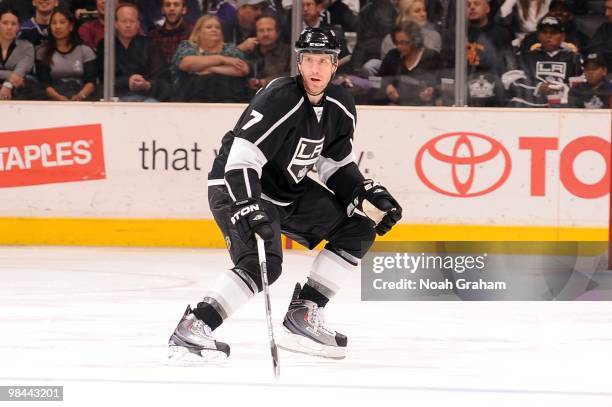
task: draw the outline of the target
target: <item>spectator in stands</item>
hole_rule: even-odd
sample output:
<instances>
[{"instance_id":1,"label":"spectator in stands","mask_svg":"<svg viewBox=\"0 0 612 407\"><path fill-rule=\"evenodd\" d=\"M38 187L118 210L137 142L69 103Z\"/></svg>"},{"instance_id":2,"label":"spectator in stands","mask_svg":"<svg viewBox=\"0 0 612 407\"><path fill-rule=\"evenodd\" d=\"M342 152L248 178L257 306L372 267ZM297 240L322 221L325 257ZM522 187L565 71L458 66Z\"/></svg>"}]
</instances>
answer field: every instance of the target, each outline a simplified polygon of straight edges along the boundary
<instances>
[{"instance_id":1,"label":"spectator in stands","mask_svg":"<svg viewBox=\"0 0 612 407\"><path fill-rule=\"evenodd\" d=\"M98 15L96 19L85 22L79 27L78 32L83 42L87 45L96 50L99 44L104 38L104 24L105 6L106 0L96 0L96 8Z\"/></svg>"},{"instance_id":2,"label":"spectator in stands","mask_svg":"<svg viewBox=\"0 0 612 407\"><path fill-rule=\"evenodd\" d=\"M95 99L96 63L95 55L92 49L82 43L77 33L76 26L76 18L66 9L57 9L51 13L50 24L50 34L46 43L37 50L36 59L37 74L45 89L47 97L51 100L62 101L82 101Z\"/></svg>"},{"instance_id":3,"label":"spectator in stands","mask_svg":"<svg viewBox=\"0 0 612 407\"><path fill-rule=\"evenodd\" d=\"M612 72L612 0L606 0L605 5L605 14L608 20L599 26L594 34L592 39L587 48L586 53L594 53L601 54L606 61L608 72Z\"/></svg>"},{"instance_id":4,"label":"spectator in stands","mask_svg":"<svg viewBox=\"0 0 612 407\"><path fill-rule=\"evenodd\" d=\"M303 8L303 15L304 27L315 27L328 26L329 24L323 20L323 15L325 8L326 4L326 0L306 0L302 2Z\"/></svg>"},{"instance_id":5,"label":"spectator in stands","mask_svg":"<svg viewBox=\"0 0 612 407\"><path fill-rule=\"evenodd\" d=\"M190 102L244 102L247 98L247 84L245 78L248 74L249 70L244 54L236 46L224 42L220 20L214 15L204 15L197 22L188 41L181 42L173 59L172 68L172 75L178 100Z\"/></svg>"},{"instance_id":6,"label":"spectator in stands","mask_svg":"<svg viewBox=\"0 0 612 407\"><path fill-rule=\"evenodd\" d=\"M252 78L249 82L249 88L256 90L267 85L273 79L282 76L286 76L290 74L291 57L291 50L288 44L280 42L280 28L278 20L273 16L261 15L256 22L256 32L257 44L254 50L246 56L248 61Z\"/></svg>"},{"instance_id":7,"label":"spectator in stands","mask_svg":"<svg viewBox=\"0 0 612 407\"><path fill-rule=\"evenodd\" d=\"M389 103L401 105L433 105L438 103L438 79L436 71L439 66L439 54L435 51L425 48L421 27L415 21L407 21L396 25L392 33L396 48L391 50L383 60L379 73L382 78L382 84L381 89L384 93L383 100Z\"/></svg>"},{"instance_id":8,"label":"spectator in stands","mask_svg":"<svg viewBox=\"0 0 612 407\"><path fill-rule=\"evenodd\" d=\"M524 38L528 33L537 31L538 22L549 12L549 7L551 0L505 0L500 9L500 16L508 25L512 27L515 37L513 45L518 48Z\"/></svg>"},{"instance_id":9,"label":"spectator in stands","mask_svg":"<svg viewBox=\"0 0 612 407\"><path fill-rule=\"evenodd\" d=\"M341 26L344 32L358 32L359 28L359 18L358 14L351 10L349 6L341 0L325 0L325 8L323 12L323 22L330 26L337 25Z\"/></svg>"},{"instance_id":10,"label":"spectator in stands","mask_svg":"<svg viewBox=\"0 0 612 407\"><path fill-rule=\"evenodd\" d=\"M35 8L35 15L30 19L21 24L19 38L29 41L36 47L40 46L44 42L48 39L49 35L48 30L51 15L55 7L58 7L58 0L33 0L32 2Z\"/></svg>"},{"instance_id":11,"label":"spectator in stands","mask_svg":"<svg viewBox=\"0 0 612 407\"><path fill-rule=\"evenodd\" d=\"M552 16L557 18L564 25L565 31L565 38L563 46L568 48L575 52L582 52L587 46L590 40L589 36L578 29L574 21L574 16L565 0L552 0L549 7L549 12L546 16ZM521 52L527 52L537 41L538 35L536 31L531 33L527 34L521 44Z\"/></svg>"},{"instance_id":12,"label":"spectator in stands","mask_svg":"<svg viewBox=\"0 0 612 407\"><path fill-rule=\"evenodd\" d=\"M163 0L132 0L139 8L141 28L143 32L149 32L155 28L163 25L165 21L162 11L163 4ZM186 10L186 14L182 17L189 25L193 25L198 18L202 16L202 5L207 6L206 0L184 0L184 6Z\"/></svg>"},{"instance_id":13,"label":"spectator in stands","mask_svg":"<svg viewBox=\"0 0 612 407\"><path fill-rule=\"evenodd\" d=\"M518 59L518 69L506 72L502 78L505 87L514 94L510 105L517 107L567 107L570 79L582 75L581 59L580 55L562 47L562 43L564 39L564 26L556 17L545 17L538 25L538 38L540 46L520 55Z\"/></svg>"},{"instance_id":14,"label":"spectator in stands","mask_svg":"<svg viewBox=\"0 0 612 407\"><path fill-rule=\"evenodd\" d=\"M489 16L490 6L487 0L467 0L468 8L468 40L467 51L468 73L468 105L473 106L507 106L505 93L501 78L505 72L516 69L516 58L511 45L512 37L505 27L493 23Z\"/></svg>"},{"instance_id":15,"label":"spectator in stands","mask_svg":"<svg viewBox=\"0 0 612 407\"><path fill-rule=\"evenodd\" d=\"M612 83L606 78L608 71L605 60L602 54L593 53L586 56L584 64L584 74L586 81L578 84L570 89L570 107L593 109L610 109L612 105Z\"/></svg>"},{"instance_id":16,"label":"spectator in stands","mask_svg":"<svg viewBox=\"0 0 612 407\"><path fill-rule=\"evenodd\" d=\"M357 72L367 76L376 74L376 67L372 68L366 64L369 60L380 61L381 55L381 45L385 37L390 34L398 14L395 6L393 0L373 0L363 7L359 14L360 26L357 37L357 42L352 57L353 68Z\"/></svg>"},{"instance_id":17,"label":"spectator in stands","mask_svg":"<svg viewBox=\"0 0 612 407\"><path fill-rule=\"evenodd\" d=\"M140 30L138 9L136 5L128 3L118 4L115 14L115 27L116 31L115 48L115 94L121 101L132 102L155 102L161 93L164 98L168 98L168 92L158 86L157 77L161 68L161 58L148 38L139 34ZM98 75L101 82L103 81L104 41L98 45L98 55L100 59L98 66Z\"/></svg>"},{"instance_id":18,"label":"spectator in stands","mask_svg":"<svg viewBox=\"0 0 612 407\"><path fill-rule=\"evenodd\" d=\"M350 54L347 47L347 43L342 26L337 24L329 24L330 18L326 18L326 7L329 3L329 0L302 0L302 11L303 23L300 30L306 27L319 28L327 29L333 31L339 41L341 47L339 67L344 67L339 70L346 69L346 64L349 58L347 58ZM282 25L282 40L291 44L291 32L292 28L291 24ZM292 22L292 10L288 10L287 21Z\"/></svg>"},{"instance_id":19,"label":"spectator in stands","mask_svg":"<svg viewBox=\"0 0 612 407\"><path fill-rule=\"evenodd\" d=\"M235 17L228 21L222 23L223 36L226 42L235 44L239 50L245 53L252 52L257 42L255 32L255 22L258 17L263 14L266 4L265 0L237 0Z\"/></svg>"},{"instance_id":20,"label":"spectator in stands","mask_svg":"<svg viewBox=\"0 0 612 407\"><path fill-rule=\"evenodd\" d=\"M347 68L347 64L350 54L346 45L347 43L342 27L338 25L331 25L322 19L326 4L326 0L302 0L303 12L303 21L304 27L321 28L327 29L333 31L340 43L341 49L339 56L339 64L338 73L344 72Z\"/></svg>"},{"instance_id":21,"label":"spectator in stands","mask_svg":"<svg viewBox=\"0 0 612 407\"><path fill-rule=\"evenodd\" d=\"M431 49L437 52L441 52L441 37L432 24L428 22L426 9L424 0L399 0L399 14L397 18L396 24L406 21L414 21L422 28L425 48ZM393 41L390 34L383 41L381 48L381 54L383 56L394 47Z\"/></svg>"},{"instance_id":22,"label":"spectator in stands","mask_svg":"<svg viewBox=\"0 0 612 407\"><path fill-rule=\"evenodd\" d=\"M0 100L21 99L28 98L25 91L26 85L26 74L30 73L34 64L34 49L32 44L27 41L17 39L17 34L19 30L19 18L16 11L11 9L1 9L0 15Z\"/></svg>"},{"instance_id":23,"label":"spectator in stands","mask_svg":"<svg viewBox=\"0 0 612 407\"><path fill-rule=\"evenodd\" d=\"M148 36L154 44L157 50L162 57L164 64L169 68L170 64L180 42L188 39L193 28L190 24L186 22L184 18L187 12L185 0L163 0L161 11L164 17L164 21L163 25L155 28L148 33Z\"/></svg>"}]
</instances>

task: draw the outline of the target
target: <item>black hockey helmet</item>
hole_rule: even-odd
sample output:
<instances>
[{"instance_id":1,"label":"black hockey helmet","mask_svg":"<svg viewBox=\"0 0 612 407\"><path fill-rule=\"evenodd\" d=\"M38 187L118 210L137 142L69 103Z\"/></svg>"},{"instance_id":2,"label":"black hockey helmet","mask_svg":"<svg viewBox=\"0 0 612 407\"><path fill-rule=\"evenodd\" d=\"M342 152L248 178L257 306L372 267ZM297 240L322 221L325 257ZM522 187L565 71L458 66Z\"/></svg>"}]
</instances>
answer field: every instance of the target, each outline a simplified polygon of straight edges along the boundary
<instances>
[{"instance_id":1,"label":"black hockey helmet","mask_svg":"<svg viewBox=\"0 0 612 407\"><path fill-rule=\"evenodd\" d=\"M333 57L333 62L336 63L340 52L340 44L336 36L332 30L308 27L303 30L295 44L295 48L297 59L297 63L299 64L301 60L301 54L306 53L318 53L331 54Z\"/></svg>"}]
</instances>

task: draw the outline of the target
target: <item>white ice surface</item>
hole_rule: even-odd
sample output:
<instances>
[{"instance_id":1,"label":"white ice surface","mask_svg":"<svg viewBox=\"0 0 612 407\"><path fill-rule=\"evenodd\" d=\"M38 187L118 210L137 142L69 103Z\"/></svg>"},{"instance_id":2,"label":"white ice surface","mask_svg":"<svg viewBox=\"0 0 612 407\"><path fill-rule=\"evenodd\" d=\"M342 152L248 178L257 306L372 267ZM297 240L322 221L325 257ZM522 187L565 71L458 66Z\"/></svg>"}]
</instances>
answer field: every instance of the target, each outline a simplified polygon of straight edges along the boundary
<instances>
[{"instance_id":1,"label":"white ice surface","mask_svg":"<svg viewBox=\"0 0 612 407\"><path fill-rule=\"evenodd\" d=\"M280 351L281 380L273 380L262 296L258 296L216 331L217 338L230 344L233 353L226 363L218 366L178 367L165 365L166 342L187 304L198 302L219 271L230 266L229 258L223 250L0 247L0 385L64 385L64 401L42 405L82 406L223 406L227 405L270 406L318 405L444 406L612 406L612 302L361 302L358 275L349 280L341 293L330 302L327 312L330 325L349 336L348 357L340 362ZM278 323L285 312L295 282L304 281L314 254L289 250L285 258L283 275L271 288L273 315ZM41 405L20 401L19 406Z\"/></svg>"}]
</instances>

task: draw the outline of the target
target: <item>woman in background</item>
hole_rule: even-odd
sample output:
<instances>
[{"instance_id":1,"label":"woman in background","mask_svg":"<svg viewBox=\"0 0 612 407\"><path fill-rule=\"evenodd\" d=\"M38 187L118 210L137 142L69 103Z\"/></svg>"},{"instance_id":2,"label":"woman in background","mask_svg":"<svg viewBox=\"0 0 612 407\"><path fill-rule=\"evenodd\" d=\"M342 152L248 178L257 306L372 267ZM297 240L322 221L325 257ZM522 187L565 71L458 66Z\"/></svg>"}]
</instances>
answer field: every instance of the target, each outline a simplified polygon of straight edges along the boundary
<instances>
[{"instance_id":1,"label":"woman in background","mask_svg":"<svg viewBox=\"0 0 612 407\"><path fill-rule=\"evenodd\" d=\"M421 28L423 33L424 43L424 47L440 53L441 47L441 37L432 24L428 20L427 13L424 0L399 0L399 14L396 21L396 24L407 21L415 21ZM381 47L381 56L386 55L389 51L395 47L390 33L383 40Z\"/></svg>"},{"instance_id":2,"label":"woman in background","mask_svg":"<svg viewBox=\"0 0 612 407\"><path fill-rule=\"evenodd\" d=\"M19 18L16 11L9 9L3 9L0 14L0 100L23 99L27 98L24 91L26 84L25 76L32 70L34 63L34 49L32 44L28 41L16 39L19 28Z\"/></svg>"},{"instance_id":3,"label":"woman in background","mask_svg":"<svg viewBox=\"0 0 612 407\"><path fill-rule=\"evenodd\" d=\"M380 68L379 74L382 78L382 84L381 89L384 94L381 102L390 104L418 106L439 104L438 76L436 72L439 67L440 59L437 52L424 47L424 40L421 28L416 22L408 21L395 25L392 35L396 47L387 53Z\"/></svg>"},{"instance_id":4,"label":"woman in background","mask_svg":"<svg viewBox=\"0 0 612 407\"><path fill-rule=\"evenodd\" d=\"M60 101L79 101L95 99L96 63L95 53L90 47L83 45L77 33L75 18L68 10L57 9L51 14L49 39L45 45L38 49L36 57L36 63L38 76L45 89L47 97L51 100Z\"/></svg>"},{"instance_id":5,"label":"woman in background","mask_svg":"<svg viewBox=\"0 0 612 407\"><path fill-rule=\"evenodd\" d=\"M536 32L538 23L549 11L551 0L505 0L501 6L499 12L501 19L508 25L509 25L515 36L513 44L516 48L520 47L522 41L527 34L532 32Z\"/></svg>"},{"instance_id":6,"label":"woman in background","mask_svg":"<svg viewBox=\"0 0 612 407\"><path fill-rule=\"evenodd\" d=\"M242 102L247 100L247 86L246 77L249 71L244 54L233 45L224 42L220 20L214 15L203 15L196 23L189 40L181 42L173 58L171 69L176 92L180 101L195 102Z\"/></svg>"}]
</instances>

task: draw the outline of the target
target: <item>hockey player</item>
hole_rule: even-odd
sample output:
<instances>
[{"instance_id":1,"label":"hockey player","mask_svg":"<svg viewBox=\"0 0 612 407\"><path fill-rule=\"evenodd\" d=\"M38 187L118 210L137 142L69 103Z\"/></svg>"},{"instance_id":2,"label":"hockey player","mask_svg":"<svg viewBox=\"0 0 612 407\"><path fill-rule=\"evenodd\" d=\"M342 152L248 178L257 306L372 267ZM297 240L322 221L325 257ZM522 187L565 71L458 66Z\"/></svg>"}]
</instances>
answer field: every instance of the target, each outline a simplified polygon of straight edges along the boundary
<instances>
[{"instance_id":1,"label":"hockey player","mask_svg":"<svg viewBox=\"0 0 612 407\"><path fill-rule=\"evenodd\" d=\"M281 233L311 249L324 239L328 242L313 262L311 273L303 287L298 283L283 323L287 337L284 347L295 351L342 359L348 338L328 327L324 319L324 307L339 289L346 275L357 272L359 262L373 242L376 233L382 235L389 231L401 217L401 207L384 187L364 178L354 161L352 142L356 119L356 112L353 100L341 87L330 84L338 65L339 45L332 31L316 28L306 28L296 43L298 76L275 79L256 95L237 122L236 126L223 137L220 151L209 174L208 194L211 211L224 236L234 267L219 276L213 288L193 310L189 307L169 340L170 358L222 359L230 355L230 346L214 339L211 333L235 311L263 289L254 233L264 238L270 285L280 276L282 263ZM377 223L359 214L366 199L384 216ZM328 189L306 176L315 166L320 180Z\"/></svg>"}]
</instances>

